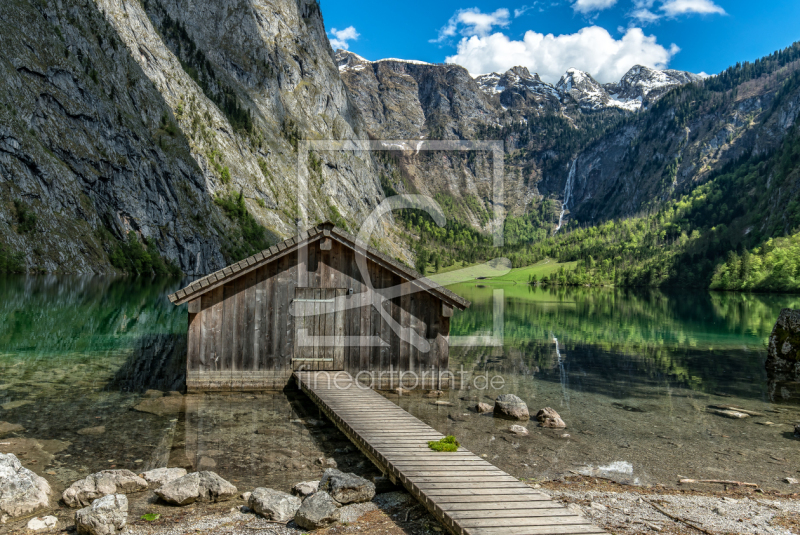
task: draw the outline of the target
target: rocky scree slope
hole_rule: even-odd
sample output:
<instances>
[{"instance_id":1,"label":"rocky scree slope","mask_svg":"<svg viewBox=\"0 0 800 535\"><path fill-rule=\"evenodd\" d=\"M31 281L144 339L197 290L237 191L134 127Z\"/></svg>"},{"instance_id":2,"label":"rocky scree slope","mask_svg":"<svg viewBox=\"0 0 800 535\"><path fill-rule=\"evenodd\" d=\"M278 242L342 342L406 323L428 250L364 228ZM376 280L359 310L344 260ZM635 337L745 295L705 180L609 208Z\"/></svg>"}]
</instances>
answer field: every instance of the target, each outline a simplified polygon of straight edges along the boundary
<instances>
[{"instance_id":1,"label":"rocky scree slope","mask_svg":"<svg viewBox=\"0 0 800 535\"><path fill-rule=\"evenodd\" d=\"M372 155L344 150L311 154L299 171L310 185L307 206L297 205L298 142L304 139L364 139L368 135L340 80L316 1L289 0L270 3L151 0L13 0L0 5L3 80L0 87L0 238L7 250L22 252L28 269L84 272L109 270L109 252L132 231L188 274L202 274L221 268L246 246L243 214L224 210L213 201L241 193L247 211L268 229L271 242L295 232L295 218L305 209L311 222L330 218L345 226L355 226L383 197ZM36 216L33 227L24 224L18 210Z\"/></svg>"}]
</instances>

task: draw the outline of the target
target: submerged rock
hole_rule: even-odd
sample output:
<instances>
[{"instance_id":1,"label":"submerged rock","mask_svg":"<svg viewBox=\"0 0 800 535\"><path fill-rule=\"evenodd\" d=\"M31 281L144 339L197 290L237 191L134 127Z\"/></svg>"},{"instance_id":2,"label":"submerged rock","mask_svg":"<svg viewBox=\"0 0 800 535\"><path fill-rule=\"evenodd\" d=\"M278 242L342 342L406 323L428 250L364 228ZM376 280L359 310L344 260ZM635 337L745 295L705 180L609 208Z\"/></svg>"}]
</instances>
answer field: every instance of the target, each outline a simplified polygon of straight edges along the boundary
<instances>
[{"instance_id":1,"label":"submerged rock","mask_svg":"<svg viewBox=\"0 0 800 535\"><path fill-rule=\"evenodd\" d=\"M94 427L89 427L78 430L77 434L85 436L98 436L104 434L106 430L104 426L96 426Z\"/></svg>"},{"instance_id":2,"label":"submerged rock","mask_svg":"<svg viewBox=\"0 0 800 535\"><path fill-rule=\"evenodd\" d=\"M122 494L112 494L93 501L91 505L76 512L75 521L78 534L97 535L114 535L125 529L128 510L128 501L126 496Z\"/></svg>"},{"instance_id":3,"label":"submerged rock","mask_svg":"<svg viewBox=\"0 0 800 535\"><path fill-rule=\"evenodd\" d=\"M303 501L294 518L295 523L302 528L312 530L322 528L331 525L337 521L337 511L340 506L327 492L319 491Z\"/></svg>"},{"instance_id":4,"label":"submerged rock","mask_svg":"<svg viewBox=\"0 0 800 535\"><path fill-rule=\"evenodd\" d=\"M724 409L715 409L709 408L708 411L712 414L714 414L728 418L735 419L739 419L748 418L749 416L748 414L734 410Z\"/></svg>"},{"instance_id":5,"label":"submerged rock","mask_svg":"<svg viewBox=\"0 0 800 535\"><path fill-rule=\"evenodd\" d=\"M49 505L49 497L51 490L46 480L23 466L14 454L0 454L0 516L6 515L13 517L24 515Z\"/></svg>"},{"instance_id":6,"label":"submerged rock","mask_svg":"<svg viewBox=\"0 0 800 535\"><path fill-rule=\"evenodd\" d=\"M140 474L140 476L150 484L162 486L174 480L187 475L187 470L183 468L159 468L150 470Z\"/></svg>"},{"instance_id":7,"label":"submerged rock","mask_svg":"<svg viewBox=\"0 0 800 535\"><path fill-rule=\"evenodd\" d=\"M318 491L320 482L318 481L306 481L295 484L292 488L292 494L304 498L311 495Z\"/></svg>"},{"instance_id":8,"label":"submerged rock","mask_svg":"<svg viewBox=\"0 0 800 535\"><path fill-rule=\"evenodd\" d=\"M206 471L192 473L172 481L155 490L155 494L168 503L175 505L187 505L199 501L214 502L227 500L233 498L237 492L236 487L213 472Z\"/></svg>"},{"instance_id":9,"label":"submerged rock","mask_svg":"<svg viewBox=\"0 0 800 535\"><path fill-rule=\"evenodd\" d=\"M375 484L352 473L344 473L335 469L328 469L325 472L319 484L319 490L329 493L331 497L341 504L358 503L369 501L375 496Z\"/></svg>"},{"instance_id":10,"label":"submerged rock","mask_svg":"<svg viewBox=\"0 0 800 535\"><path fill-rule=\"evenodd\" d=\"M107 470L96 473L74 483L62 493L62 499L68 506L74 508L88 506L94 499L113 494L124 494L146 490L148 486L147 481L128 470Z\"/></svg>"},{"instance_id":11,"label":"submerged rock","mask_svg":"<svg viewBox=\"0 0 800 535\"><path fill-rule=\"evenodd\" d=\"M520 398L512 394L502 394L496 400L495 405L493 410L495 415L504 418L516 420L528 420L530 416L526 403Z\"/></svg>"},{"instance_id":12,"label":"submerged rock","mask_svg":"<svg viewBox=\"0 0 800 535\"><path fill-rule=\"evenodd\" d=\"M11 433L18 432L22 432L26 429L22 425L6 422L0 422L0 438L1 438Z\"/></svg>"},{"instance_id":13,"label":"submerged rock","mask_svg":"<svg viewBox=\"0 0 800 535\"><path fill-rule=\"evenodd\" d=\"M491 412L493 411L493 407L486 403L480 402L476 405L475 409L477 413L486 413Z\"/></svg>"},{"instance_id":14,"label":"submerged rock","mask_svg":"<svg viewBox=\"0 0 800 535\"><path fill-rule=\"evenodd\" d=\"M547 428L566 428L566 425L557 412L549 407L547 407L537 412L536 419L540 422L539 426Z\"/></svg>"},{"instance_id":15,"label":"submerged rock","mask_svg":"<svg viewBox=\"0 0 800 535\"><path fill-rule=\"evenodd\" d=\"M522 426L518 425L512 425L509 429L511 433L522 436L526 436L529 434L528 429Z\"/></svg>"},{"instance_id":16,"label":"submerged rock","mask_svg":"<svg viewBox=\"0 0 800 535\"><path fill-rule=\"evenodd\" d=\"M174 396L171 392L170 395L154 398L149 398L142 401L132 408L137 411L153 414L160 416L165 416L176 415L185 412L185 404L184 397L176 392Z\"/></svg>"},{"instance_id":17,"label":"submerged rock","mask_svg":"<svg viewBox=\"0 0 800 535\"><path fill-rule=\"evenodd\" d=\"M251 494L248 499L248 507L257 514L269 520L280 522L287 522L293 519L301 506L302 501L299 497L269 488L256 488Z\"/></svg>"}]
</instances>

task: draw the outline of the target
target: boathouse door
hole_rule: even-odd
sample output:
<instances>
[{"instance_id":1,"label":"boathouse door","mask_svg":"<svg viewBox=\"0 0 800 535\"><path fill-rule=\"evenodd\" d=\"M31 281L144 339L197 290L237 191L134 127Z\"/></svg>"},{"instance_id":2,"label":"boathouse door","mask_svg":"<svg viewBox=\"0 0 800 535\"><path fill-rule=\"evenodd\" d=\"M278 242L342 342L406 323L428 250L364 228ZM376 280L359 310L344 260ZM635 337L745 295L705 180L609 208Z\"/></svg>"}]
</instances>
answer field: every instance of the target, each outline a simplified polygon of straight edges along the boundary
<instances>
[{"instance_id":1,"label":"boathouse door","mask_svg":"<svg viewBox=\"0 0 800 535\"><path fill-rule=\"evenodd\" d=\"M347 293L347 289L335 288L296 288L293 306L296 333L293 360L293 369L314 370L344 370L344 328L346 311L343 306L336 307L337 297L344 299Z\"/></svg>"}]
</instances>

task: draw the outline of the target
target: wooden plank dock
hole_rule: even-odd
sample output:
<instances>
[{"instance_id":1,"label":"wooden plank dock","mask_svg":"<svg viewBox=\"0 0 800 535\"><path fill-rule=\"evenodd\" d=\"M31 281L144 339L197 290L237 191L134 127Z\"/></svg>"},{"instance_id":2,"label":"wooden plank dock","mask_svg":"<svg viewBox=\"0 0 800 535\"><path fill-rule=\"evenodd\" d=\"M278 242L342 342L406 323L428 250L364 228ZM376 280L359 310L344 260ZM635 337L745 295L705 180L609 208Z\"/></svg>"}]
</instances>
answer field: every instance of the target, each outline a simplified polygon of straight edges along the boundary
<instances>
[{"instance_id":1,"label":"wooden plank dock","mask_svg":"<svg viewBox=\"0 0 800 535\"><path fill-rule=\"evenodd\" d=\"M457 452L434 452L428 448L427 441L441 439L443 435L373 390L360 386L346 372L295 372L295 378L302 389L355 445L388 477L397 484L401 484L417 499L454 535L577 535L606 533L584 517L575 513L462 447Z\"/></svg>"}]
</instances>

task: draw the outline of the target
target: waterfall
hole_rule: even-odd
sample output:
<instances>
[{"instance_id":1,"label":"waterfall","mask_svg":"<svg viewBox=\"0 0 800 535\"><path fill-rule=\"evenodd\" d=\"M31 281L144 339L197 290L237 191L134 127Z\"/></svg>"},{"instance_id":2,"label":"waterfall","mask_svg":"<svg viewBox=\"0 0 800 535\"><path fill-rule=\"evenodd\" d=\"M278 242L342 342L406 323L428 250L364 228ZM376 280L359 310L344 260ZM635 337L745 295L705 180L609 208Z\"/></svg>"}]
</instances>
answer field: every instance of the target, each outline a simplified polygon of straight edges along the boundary
<instances>
[{"instance_id":1,"label":"waterfall","mask_svg":"<svg viewBox=\"0 0 800 535\"><path fill-rule=\"evenodd\" d=\"M562 203L562 208L559 217L558 224L554 232L555 234L562 227L563 219L572 191L573 187L576 167L577 158L572 161L572 162L565 187L564 195L564 199Z\"/></svg>"}]
</instances>

